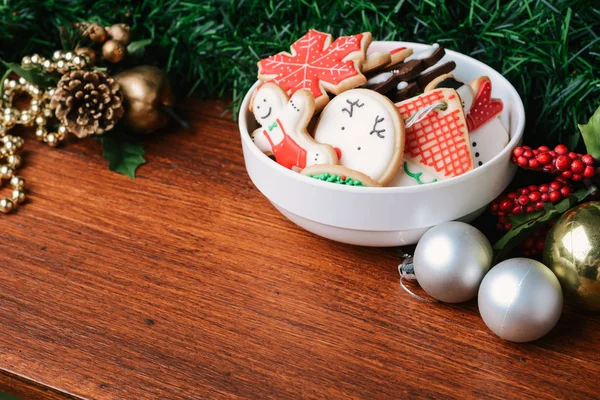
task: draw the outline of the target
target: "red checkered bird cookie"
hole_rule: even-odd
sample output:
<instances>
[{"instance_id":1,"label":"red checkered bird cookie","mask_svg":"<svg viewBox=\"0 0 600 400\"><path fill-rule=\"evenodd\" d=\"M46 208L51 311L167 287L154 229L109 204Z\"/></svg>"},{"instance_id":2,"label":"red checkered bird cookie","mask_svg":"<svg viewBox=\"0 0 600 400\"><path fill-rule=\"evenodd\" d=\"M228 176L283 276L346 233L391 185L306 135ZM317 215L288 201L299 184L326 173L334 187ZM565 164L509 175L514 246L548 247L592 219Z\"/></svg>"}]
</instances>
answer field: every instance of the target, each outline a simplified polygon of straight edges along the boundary
<instances>
[{"instance_id":1,"label":"red checkered bird cookie","mask_svg":"<svg viewBox=\"0 0 600 400\"><path fill-rule=\"evenodd\" d=\"M456 91L452 89L437 89L395 104L405 122L419 111L436 104L446 104L445 109L435 109L426 114L420 121L413 124L405 130L406 139L404 153L404 158L410 168L411 174L415 175L420 172L433 177L437 180L442 180L458 176L473 169L468 129L462 107L461 100Z\"/></svg>"},{"instance_id":2,"label":"red checkered bird cookie","mask_svg":"<svg viewBox=\"0 0 600 400\"><path fill-rule=\"evenodd\" d=\"M362 85L366 82L366 78L361 72L361 65L366 57L366 50L372 39L371 34L367 32L351 36L341 37L332 42L332 35L314 30L310 30L301 38L291 45L291 52L282 52L262 60L258 62L258 77L262 82L273 81L285 90L289 97L297 91L303 89L309 90L315 98L315 107L317 111L323 108L329 101L328 93L339 94L346 90Z\"/></svg>"}]
</instances>

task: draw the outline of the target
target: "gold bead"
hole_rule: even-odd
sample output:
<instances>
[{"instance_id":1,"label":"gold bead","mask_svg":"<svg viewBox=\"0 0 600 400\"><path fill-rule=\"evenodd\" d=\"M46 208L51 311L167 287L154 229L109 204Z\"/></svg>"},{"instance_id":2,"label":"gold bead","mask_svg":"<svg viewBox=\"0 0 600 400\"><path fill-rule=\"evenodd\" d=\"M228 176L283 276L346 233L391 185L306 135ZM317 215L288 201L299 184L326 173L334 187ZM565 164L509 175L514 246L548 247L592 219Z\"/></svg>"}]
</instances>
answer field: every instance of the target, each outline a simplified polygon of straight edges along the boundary
<instances>
[{"instance_id":1,"label":"gold bead","mask_svg":"<svg viewBox=\"0 0 600 400\"><path fill-rule=\"evenodd\" d=\"M24 146L24 141L21 137L15 136L12 140L13 145L15 146L16 152L18 152L22 150Z\"/></svg>"},{"instance_id":2,"label":"gold bead","mask_svg":"<svg viewBox=\"0 0 600 400\"><path fill-rule=\"evenodd\" d=\"M21 190L17 189L15 190L13 190L11 194L12 200L12 202L19 204L23 203L25 201L26 197L25 192Z\"/></svg>"},{"instance_id":3,"label":"gold bead","mask_svg":"<svg viewBox=\"0 0 600 400\"><path fill-rule=\"evenodd\" d=\"M0 166L0 178L3 179L7 180L12 178L14 172L12 168L11 168L7 165L4 165Z\"/></svg>"},{"instance_id":4,"label":"gold bead","mask_svg":"<svg viewBox=\"0 0 600 400\"><path fill-rule=\"evenodd\" d=\"M37 126L45 126L47 122L47 118L42 115L37 115L34 120L34 124Z\"/></svg>"},{"instance_id":5,"label":"gold bead","mask_svg":"<svg viewBox=\"0 0 600 400\"><path fill-rule=\"evenodd\" d=\"M47 118L52 118L54 115L54 111L52 109L48 108L44 108L43 112L43 116Z\"/></svg>"},{"instance_id":6,"label":"gold bead","mask_svg":"<svg viewBox=\"0 0 600 400\"><path fill-rule=\"evenodd\" d=\"M53 54L52 58L57 61L63 58L64 54L64 52L60 50L57 50L53 52Z\"/></svg>"},{"instance_id":7,"label":"gold bead","mask_svg":"<svg viewBox=\"0 0 600 400\"><path fill-rule=\"evenodd\" d=\"M46 138L47 131L44 127L40 127L35 130L35 137L40 141L44 140L45 136Z\"/></svg>"},{"instance_id":8,"label":"gold bead","mask_svg":"<svg viewBox=\"0 0 600 400\"><path fill-rule=\"evenodd\" d=\"M10 180L10 184L13 189L21 189L24 187L25 183L24 179L19 176L14 175Z\"/></svg>"},{"instance_id":9,"label":"gold bead","mask_svg":"<svg viewBox=\"0 0 600 400\"><path fill-rule=\"evenodd\" d=\"M9 79L7 83L5 80L5 89L7 88L13 90L21 89L20 88L20 86L17 80Z\"/></svg>"},{"instance_id":10,"label":"gold bead","mask_svg":"<svg viewBox=\"0 0 600 400\"><path fill-rule=\"evenodd\" d=\"M8 165L12 168L14 169L18 169L21 165L22 161L20 156L15 154L12 154L8 156L6 160Z\"/></svg>"},{"instance_id":11,"label":"gold bead","mask_svg":"<svg viewBox=\"0 0 600 400\"><path fill-rule=\"evenodd\" d=\"M34 119L31 113L27 110L23 110L21 113L19 121L20 123L21 124L27 127L32 126L33 124L33 119Z\"/></svg>"},{"instance_id":12,"label":"gold bead","mask_svg":"<svg viewBox=\"0 0 600 400\"><path fill-rule=\"evenodd\" d=\"M30 84L26 86L26 91L34 98L39 99L43 98L43 96L44 92L38 87L36 85Z\"/></svg>"},{"instance_id":13,"label":"gold bead","mask_svg":"<svg viewBox=\"0 0 600 400\"><path fill-rule=\"evenodd\" d=\"M63 59L67 61L71 61L74 57L75 55L74 53L69 51L69 52L64 53Z\"/></svg>"},{"instance_id":14,"label":"gold bead","mask_svg":"<svg viewBox=\"0 0 600 400\"><path fill-rule=\"evenodd\" d=\"M8 154L12 154L18 151L18 147L15 143L11 142L6 142L4 145L4 149L6 149L8 153Z\"/></svg>"},{"instance_id":15,"label":"gold bead","mask_svg":"<svg viewBox=\"0 0 600 400\"><path fill-rule=\"evenodd\" d=\"M39 64L43 62L44 58L40 56L37 54L33 54L30 59L32 64Z\"/></svg>"},{"instance_id":16,"label":"gold bead","mask_svg":"<svg viewBox=\"0 0 600 400\"><path fill-rule=\"evenodd\" d=\"M45 138L45 142L51 147L55 147L57 146L59 142L57 136L53 133L49 133Z\"/></svg>"},{"instance_id":17,"label":"gold bead","mask_svg":"<svg viewBox=\"0 0 600 400\"><path fill-rule=\"evenodd\" d=\"M29 112L34 116L35 116L39 115L42 111L42 107L39 105L31 105L29 108Z\"/></svg>"},{"instance_id":18,"label":"gold bead","mask_svg":"<svg viewBox=\"0 0 600 400\"><path fill-rule=\"evenodd\" d=\"M85 67L87 63L85 58L81 56L75 56L72 61L72 63L75 68L80 69L85 68Z\"/></svg>"},{"instance_id":19,"label":"gold bead","mask_svg":"<svg viewBox=\"0 0 600 400\"><path fill-rule=\"evenodd\" d=\"M31 57L27 56L26 56L22 58L21 65L26 68L32 66L32 62Z\"/></svg>"},{"instance_id":20,"label":"gold bead","mask_svg":"<svg viewBox=\"0 0 600 400\"><path fill-rule=\"evenodd\" d=\"M10 129L16 125L17 119L15 115L13 114L4 114L2 117L2 122L6 128Z\"/></svg>"},{"instance_id":21,"label":"gold bead","mask_svg":"<svg viewBox=\"0 0 600 400\"><path fill-rule=\"evenodd\" d=\"M25 78L21 77L19 77L18 82L20 85L24 85L27 84L27 80Z\"/></svg>"},{"instance_id":22,"label":"gold bead","mask_svg":"<svg viewBox=\"0 0 600 400\"><path fill-rule=\"evenodd\" d=\"M57 132L58 134L63 136L67 135L68 131L66 126L62 125L59 125Z\"/></svg>"},{"instance_id":23,"label":"gold bead","mask_svg":"<svg viewBox=\"0 0 600 400\"><path fill-rule=\"evenodd\" d=\"M5 198L0 200L0 212L5 213L5 214L10 212L13 210L14 206L14 204L11 199Z\"/></svg>"},{"instance_id":24,"label":"gold bead","mask_svg":"<svg viewBox=\"0 0 600 400\"><path fill-rule=\"evenodd\" d=\"M56 64L50 60L45 60L42 64L43 68L48 72L53 72L56 68Z\"/></svg>"},{"instance_id":25,"label":"gold bead","mask_svg":"<svg viewBox=\"0 0 600 400\"><path fill-rule=\"evenodd\" d=\"M56 68L59 73L63 73L63 74L69 71L69 67L66 61L62 59L56 62Z\"/></svg>"}]
</instances>

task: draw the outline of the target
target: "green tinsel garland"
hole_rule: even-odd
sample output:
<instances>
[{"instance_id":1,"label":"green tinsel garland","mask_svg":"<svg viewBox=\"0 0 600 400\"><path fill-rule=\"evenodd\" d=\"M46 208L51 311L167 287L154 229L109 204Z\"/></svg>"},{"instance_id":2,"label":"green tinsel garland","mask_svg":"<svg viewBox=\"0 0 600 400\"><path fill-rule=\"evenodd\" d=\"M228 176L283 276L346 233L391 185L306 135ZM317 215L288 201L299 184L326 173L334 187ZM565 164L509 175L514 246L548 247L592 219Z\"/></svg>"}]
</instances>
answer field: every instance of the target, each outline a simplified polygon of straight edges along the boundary
<instances>
[{"instance_id":1,"label":"green tinsel garland","mask_svg":"<svg viewBox=\"0 0 600 400\"><path fill-rule=\"evenodd\" d=\"M600 102L600 33L600 11L595 1L514 0L510 1L476 0L472 1L408 0L368 2L364 1L276 0L265 1L221 0L190 1L164 0L105 0L83 1L57 0L6 0L0 4L0 59L18 62L23 55L35 52L48 56L59 45L58 27L74 21L100 22L106 25L122 21L131 25L134 39L153 38L153 43L145 53L143 62L166 68L180 93L205 97L225 96L233 98L235 108L256 77L256 62L264 57L289 48L290 44L312 27L337 36L371 30L375 40L401 40L440 44L472 56L490 65L502 73L516 86L526 105L527 121L526 142L533 145L562 142L571 147L580 142L576 124L586 122Z\"/></svg>"}]
</instances>

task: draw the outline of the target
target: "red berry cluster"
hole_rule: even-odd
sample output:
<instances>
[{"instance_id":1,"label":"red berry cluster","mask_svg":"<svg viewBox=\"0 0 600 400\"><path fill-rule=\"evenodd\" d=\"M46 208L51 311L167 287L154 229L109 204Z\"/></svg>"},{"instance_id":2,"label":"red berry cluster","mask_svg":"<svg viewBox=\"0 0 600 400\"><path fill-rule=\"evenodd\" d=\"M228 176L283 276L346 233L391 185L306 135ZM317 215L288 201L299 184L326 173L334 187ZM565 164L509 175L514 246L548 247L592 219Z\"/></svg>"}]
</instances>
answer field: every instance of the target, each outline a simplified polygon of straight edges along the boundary
<instances>
[{"instance_id":1,"label":"red berry cluster","mask_svg":"<svg viewBox=\"0 0 600 400\"><path fill-rule=\"evenodd\" d=\"M565 179L560 177L548 184L533 185L520 189L497 198L491 205L491 213L498 216L497 229L506 231L510 230L512 226L508 218L510 215L523 213L527 213L543 209L546 203L555 204L571 195L572 189Z\"/></svg>"},{"instance_id":2,"label":"red berry cluster","mask_svg":"<svg viewBox=\"0 0 600 400\"><path fill-rule=\"evenodd\" d=\"M537 149L532 149L528 146L518 147L514 149L512 161L526 170L533 170L546 172L554 174L558 174L562 177L574 181L580 181L586 178L591 178L596 174L597 160L589 154L584 155L569 151L565 145L559 144L552 150L546 146L542 146Z\"/></svg>"},{"instance_id":3,"label":"red berry cluster","mask_svg":"<svg viewBox=\"0 0 600 400\"><path fill-rule=\"evenodd\" d=\"M544 248L547 236L551 228L554 224L554 221L552 221L528 237L525 241L520 244L520 248L522 249L524 256L529 257L535 256L541 254Z\"/></svg>"}]
</instances>

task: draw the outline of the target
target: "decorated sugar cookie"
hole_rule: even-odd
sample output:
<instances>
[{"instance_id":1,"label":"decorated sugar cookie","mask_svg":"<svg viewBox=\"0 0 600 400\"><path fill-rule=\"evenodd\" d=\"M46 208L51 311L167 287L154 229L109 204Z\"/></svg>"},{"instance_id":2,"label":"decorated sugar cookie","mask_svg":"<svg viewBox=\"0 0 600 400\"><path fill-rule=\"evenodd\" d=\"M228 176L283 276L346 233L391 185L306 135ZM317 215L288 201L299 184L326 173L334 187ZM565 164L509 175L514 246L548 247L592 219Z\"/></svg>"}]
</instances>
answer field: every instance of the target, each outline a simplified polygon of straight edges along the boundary
<instances>
[{"instance_id":1,"label":"decorated sugar cookie","mask_svg":"<svg viewBox=\"0 0 600 400\"><path fill-rule=\"evenodd\" d=\"M426 86L426 90L445 87L455 89L461 98L470 135L473 159L475 166L480 166L489 161L503 150L509 141L509 135L498 117L503 109L502 100L491 98L492 84L488 77L483 76L475 79L468 85L458 80L449 73L439 77Z\"/></svg>"},{"instance_id":2,"label":"decorated sugar cookie","mask_svg":"<svg viewBox=\"0 0 600 400\"><path fill-rule=\"evenodd\" d=\"M375 52L373 53L367 54L365 61L362 63L361 70L363 74L373 70L377 70L391 63L391 55L387 52Z\"/></svg>"},{"instance_id":3,"label":"decorated sugar cookie","mask_svg":"<svg viewBox=\"0 0 600 400\"><path fill-rule=\"evenodd\" d=\"M372 179L366 175L360 172L352 170L341 165L328 165L324 164L322 165L315 165L305 168L301 173L312 178L328 182L349 186L379 187L383 185Z\"/></svg>"},{"instance_id":4,"label":"decorated sugar cookie","mask_svg":"<svg viewBox=\"0 0 600 400\"><path fill-rule=\"evenodd\" d=\"M329 100L327 92L338 94L344 91L364 84L367 80L360 70L361 64L365 59L366 50L372 39L371 34L367 32L351 36L341 37L332 42L332 36L315 30L310 30L301 38L291 45L291 53L282 52L262 60L258 62L258 78L264 82L272 80L284 89L290 97L297 91L303 89L309 90L315 98L315 106L317 110L322 109Z\"/></svg>"},{"instance_id":5,"label":"decorated sugar cookie","mask_svg":"<svg viewBox=\"0 0 600 400\"><path fill-rule=\"evenodd\" d=\"M315 132L315 138L318 142L330 144L334 147L338 155L340 165L364 174L384 185L391 179L399 167L401 162L404 145L404 125L397 110L388 98L373 91L365 89L353 89L336 96L323 111L317 125Z\"/></svg>"},{"instance_id":6,"label":"decorated sugar cookie","mask_svg":"<svg viewBox=\"0 0 600 400\"><path fill-rule=\"evenodd\" d=\"M274 83L266 83L259 87L253 97L251 104L251 110L261 127L253 132L251 136L257 147L267 154L275 157L276 162L287 168L299 171L310 165L317 164L337 164L338 160L335 152L332 147L326 144L317 143L307 132L306 127L314 113L314 99L309 91L305 90L298 91L289 99L284 90Z\"/></svg>"},{"instance_id":7,"label":"decorated sugar cookie","mask_svg":"<svg viewBox=\"0 0 600 400\"><path fill-rule=\"evenodd\" d=\"M362 66L362 72L364 73L376 71L380 71L386 69L390 69L403 62L406 58L412 54L413 50L405 47L399 47L387 52L376 52L367 54L367 57Z\"/></svg>"},{"instance_id":8,"label":"decorated sugar cookie","mask_svg":"<svg viewBox=\"0 0 600 400\"><path fill-rule=\"evenodd\" d=\"M473 169L467 124L463 112L460 98L454 89L437 89L396 104L404 121L414 115L420 110L436 104L445 104L445 109L435 109L426 114L422 119L406 129L406 138L404 160L418 168L413 168L412 174L423 172L438 180L442 180L458 176Z\"/></svg>"}]
</instances>

